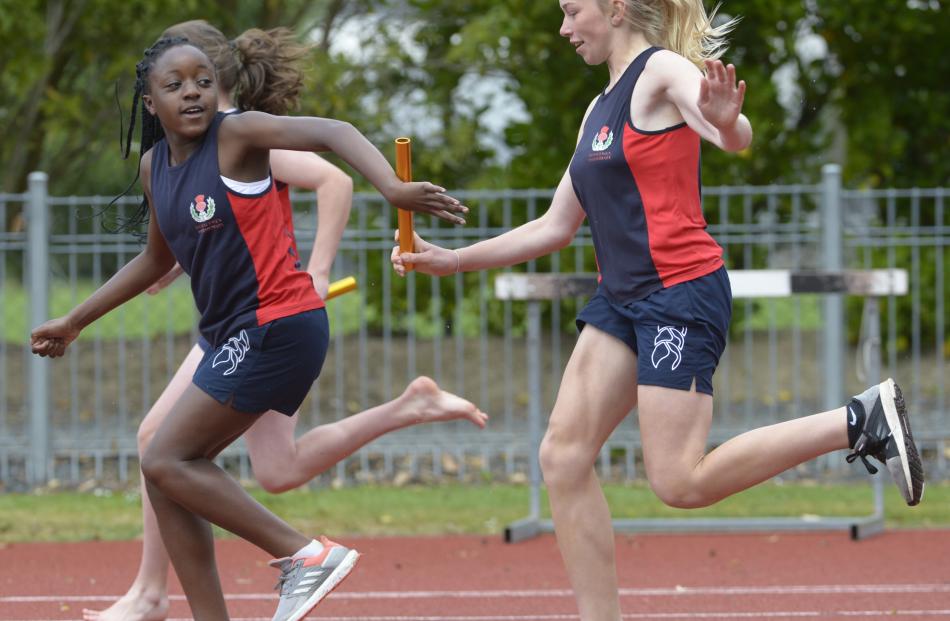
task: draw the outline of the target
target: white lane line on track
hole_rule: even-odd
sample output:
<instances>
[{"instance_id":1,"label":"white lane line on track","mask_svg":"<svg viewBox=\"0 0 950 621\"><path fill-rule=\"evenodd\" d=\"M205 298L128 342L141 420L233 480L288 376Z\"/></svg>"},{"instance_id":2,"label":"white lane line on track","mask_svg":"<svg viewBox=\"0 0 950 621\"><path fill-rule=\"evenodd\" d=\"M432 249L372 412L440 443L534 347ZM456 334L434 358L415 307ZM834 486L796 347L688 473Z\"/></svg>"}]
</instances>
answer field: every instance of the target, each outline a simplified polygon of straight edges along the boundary
<instances>
[{"instance_id":1,"label":"white lane line on track","mask_svg":"<svg viewBox=\"0 0 950 621\"><path fill-rule=\"evenodd\" d=\"M671 588L620 588L620 596L627 597L734 596L785 595L939 593L950 593L950 584L874 584L868 585L833 585L694 587L679 586ZM335 592L332 599L369 600L395 599L399 600L426 599L469 599L554 598L574 597L572 591L567 589L540 589L536 590L400 591ZM38 596L0 596L0 603L36 603L69 601L74 602L92 602L116 600L120 595L72 595L63 594ZM228 600L241 601L269 601L275 598L274 593L227 594ZM170 600L183 601L183 595L171 595Z\"/></svg>"},{"instance_id":2,"label":"white lane line on track","mask_svg":"<svg viewBox=\"0 0 950 621\"><path fill-rule=\"evenodd\" d=\"M693 620L712 619L820 618L837 617L881 617L896 618L945 617L950 616L950 609L920 610L890 610L810 611L715 612L626 613L622 615L624 619L688 619ZM518 615L422 616L368 616L320 617L321 621L563 621L571 621L579 619L579 615L567 614L557 614L537 615L528 616ZM234 617L231 621L271 621L271 617ZM82 621L77 619L9 619L6 621ZM166 621L193 621L189 618L170 618Z\"/></svg>"}]
</instances>

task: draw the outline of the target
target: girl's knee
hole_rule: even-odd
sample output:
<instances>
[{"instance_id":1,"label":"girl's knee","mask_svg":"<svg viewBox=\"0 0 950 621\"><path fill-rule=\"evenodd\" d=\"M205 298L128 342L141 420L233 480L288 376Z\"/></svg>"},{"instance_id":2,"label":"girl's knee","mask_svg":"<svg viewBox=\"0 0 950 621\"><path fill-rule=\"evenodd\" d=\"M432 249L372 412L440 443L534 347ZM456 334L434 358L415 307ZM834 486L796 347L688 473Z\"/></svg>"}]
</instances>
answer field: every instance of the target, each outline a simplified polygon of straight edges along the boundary
<instances>
[{"instance_id":1,"label":"girl's knee","mask_svg":"<svg viewBox=\"0 0 950 621\"><path fill-rule=\"evenodd\" d=\"M707 506L711 503L698 487L690 482L689 477L662 476L664 477L648 477L651 488L657 497L666 505L674 508L687 509L701 508Z\"/></svg>"},{"instance_id":2,"label":"girl's knee","mask_svg":"<svg viewBox=\"0 0 950 621\"><path fill-rule=\"evenodd\" d=\"M581 442L572 439L566 434L562 434L549 429L545 435L540 446L539 459L545 482L549 486L554 485L569 484L587 476L593 464L593 458L589 449Z\"/></svg>"},{"instance_id":3,"label":"girl's knee","mask_svg":"<svg viewBox=\"0 0 950 621\"><path fill-rule=\"evenodd\" d=\"M252 468L255 478L263 489L267 492L273 494L280 494L295 488L302 484L305 481L298 481L292 468L285 468L278 464L269 464L258 466L252 462Z\"/></svg>"},{"instance_id":4,"label":"girl's knee","mask_svg":"<svg viewBox=\"0 0 950 621\"><path fill-rule=\"evenodd\" d=\"M149 445L157 430L156 426L152 424L147 416L140 424L137 433L137 444L139 455L143 457Z\"/></svg>"},{"instance_id":5,"label":"girl's knee","mask_svg":"<svg viewBox=\"0 0 950 621\"><path fill-rule=\"evenodd\" d=\"M141 457L140 466L144 477L150 483L161 489L171 478L175 476L175 461L161 454L152 447L147 447Z\"/></svg>"}]
</instances>

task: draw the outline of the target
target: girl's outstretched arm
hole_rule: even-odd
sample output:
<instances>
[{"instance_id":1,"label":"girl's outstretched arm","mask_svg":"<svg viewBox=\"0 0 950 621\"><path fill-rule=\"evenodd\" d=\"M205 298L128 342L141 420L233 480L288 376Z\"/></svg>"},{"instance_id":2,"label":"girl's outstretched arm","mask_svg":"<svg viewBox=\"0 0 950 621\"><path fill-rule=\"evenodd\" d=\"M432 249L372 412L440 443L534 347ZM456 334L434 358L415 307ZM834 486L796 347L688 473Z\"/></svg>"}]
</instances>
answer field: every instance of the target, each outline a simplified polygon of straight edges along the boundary
<instances>
[{"instance_id":1,"label":"girl's outstretched arm","mask_svg":"<svg viewBox=\"0 0 950 621\"><path fill-rule=\"evenodd\" d=\"M479 242L463 249L448 250L430 243L414 235L414 253L400 253L399 245L393 248L390 258L394 269L401 277L406 275L406 263L412 264L416 271L436 276L442 276L457 272L472 271L515 265L551 253L568 245L573 239L586 216L574 190L568 166L557 187L548 211L540 217L494 238ZM595 97L587 107L576 138L579 144L586 120L599 98Z\"/></svg>"},{"instance_id":2,"label":"girl's outstretched arm","mask_svg":"<svg viewBox=\"0 0 950 621\"><path fill-rule=\"evenodd\" d=\"M142 158L140 170L144 190L152 213L149 222L148 237L145 249L117 272L112 278L101 286L88 298L63 317L48 321L31 331L31 351L41 356L59 357L63 355L67 347L87 325L145 290L168 271L175 263L174 257L160 232L151 202L150 183L151 151Z\"/></svg>"},{"instance_id":3,"label":"girl's outstretched arm","mask_svg":"<svg viewBox=\"0 0 950 621\"><path fill-rule=\"evenodd\" d=\"M416 235L414 241L415 252L400 254L398 246L393 249L391 259L395 271L402 276L406 274L405 263L410 263L416 271L436 276L442 276L461 271L475 271L514 265L549 254L568 245L585 218L585 214L575 194L568 170L566 170L557 188L548 211L540 217L498 236L458 250L448 250L427 242Z\"/></svg>"},{"instance_id":4,"label":"girl's outstretched arm","mask_svg":"<svg viewBox=\"0 0 950 621\"><path fill-rule=\"evenodd\" d=\"M317 229L312 252L307 267L319 295L324 299L328 292L330 271L352 206L353 183L351 178L337 167L315 154L301 151L273 150L270 154L271 169L275 178L289 185L305 189L315 190L317 195Z\"/></svg>"},{"instance_id":5,"label":"girl's outstretched arm","mask_svg":"<svg viewBox=\"0 0 950 621\"><path fill-rule=\"evenodd\" d=\"M464 224L465 220L456 214L467 213L468 209L457 200L445 194L445 189L428 182L402 183L390 164L380 151L349 123L336 120L314 117L279 117L260 112L246 112L228 117L221 123L219 138L219 158L222 164L222 174L229 176L224 170L231 164L236 170L241 168L243 162L255 160L251 152L278 149L301 151L333 151L370 181L392 205L411 211L427 213L457 224Z\"/></svg>"}]
</instances>

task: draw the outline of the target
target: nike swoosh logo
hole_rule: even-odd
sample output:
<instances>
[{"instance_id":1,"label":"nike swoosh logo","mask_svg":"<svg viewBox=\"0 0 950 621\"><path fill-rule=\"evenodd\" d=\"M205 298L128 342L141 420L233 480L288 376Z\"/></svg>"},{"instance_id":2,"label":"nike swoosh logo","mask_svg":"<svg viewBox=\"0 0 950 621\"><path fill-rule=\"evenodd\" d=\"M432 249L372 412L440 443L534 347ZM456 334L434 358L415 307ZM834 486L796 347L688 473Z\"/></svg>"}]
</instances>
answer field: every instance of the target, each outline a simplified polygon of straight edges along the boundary
<instances>
[{"instance_id":1,"label":"nike swoosh logo","mask_svg":"<svg viewBox=\"0 0 950 621\"><path fill-rule=\"evenodd\" d=\"M849 414L850 412L851 419L849 423L850 426L855 426L857 422L857 419L856 414L849 406L848 409Z\"/></svg>"}]
</instances>

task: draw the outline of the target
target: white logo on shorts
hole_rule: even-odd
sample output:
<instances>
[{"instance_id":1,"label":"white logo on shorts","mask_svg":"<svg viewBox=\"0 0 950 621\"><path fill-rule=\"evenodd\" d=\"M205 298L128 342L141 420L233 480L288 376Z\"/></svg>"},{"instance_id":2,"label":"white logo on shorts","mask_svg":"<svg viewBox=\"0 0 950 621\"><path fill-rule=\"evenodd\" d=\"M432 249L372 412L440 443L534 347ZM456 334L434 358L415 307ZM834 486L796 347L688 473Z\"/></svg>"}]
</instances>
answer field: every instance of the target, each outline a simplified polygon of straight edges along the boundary
<instances>
[{"instance_id":1,"label":"white logo on shorts","mask_svg":"<svg viewBox=\"0 0 950 621\"><path fill-rule=\"evenodd\" d=\"M687 331L687 327L678 328L670 326L658 327L658 333L654 341L654 348L651 359L654 368L658 368L660 363L668 357L673 356L671 370L676 370L681 361L682 351L685 344L685 338Z\"/></svg>"},{"instance_id":2,"label":"white logo on shorts","mask_svg":"<svg viewBox=\"0 0 950 621\"><path fill-rule=\"evenodd\" d=\"M228 369L223 372L223 375L227 376L232 374L243 360L247 352L250 349L248 336L245 330L241 330L237 337L231 337L216 355L212 363L212 368L216 368L220 365L231 365Z\"/></svg>"}]
</instances>

